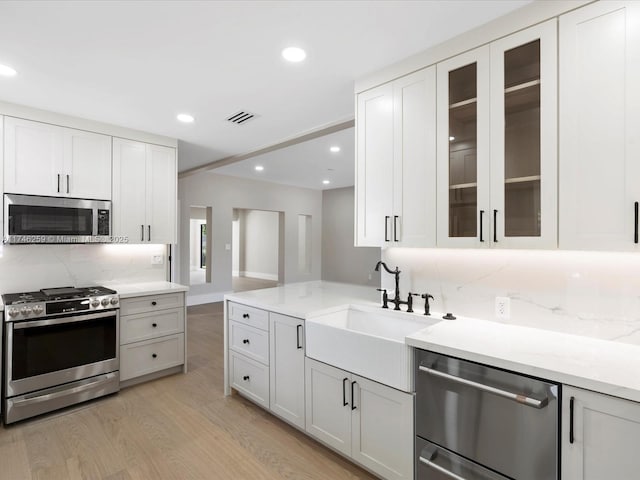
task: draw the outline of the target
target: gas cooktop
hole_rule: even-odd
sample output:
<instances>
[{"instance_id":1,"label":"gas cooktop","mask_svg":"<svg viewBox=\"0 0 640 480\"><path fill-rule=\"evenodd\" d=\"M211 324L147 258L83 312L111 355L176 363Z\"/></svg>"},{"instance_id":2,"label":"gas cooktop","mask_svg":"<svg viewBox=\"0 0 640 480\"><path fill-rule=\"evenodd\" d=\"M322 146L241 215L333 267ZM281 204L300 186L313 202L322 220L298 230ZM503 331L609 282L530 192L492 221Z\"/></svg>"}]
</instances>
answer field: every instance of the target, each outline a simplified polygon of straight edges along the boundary
<instances>
[{"instance_id":1,"label":"gas cooktop","mask_svg":"<svg viewBox=\"0 0 640 480\"><path fill-rule=\"evenodd\" d=\"M30 292L3 294L2 298L4 305L17 305L40 302L44 302L64 300L79 299L109 295L115 295L117 291L101 286L93 286L91 287L82 287L78 288L72 287L50 288L42 289L38 291Z\"/></svg>"}]
</instances>

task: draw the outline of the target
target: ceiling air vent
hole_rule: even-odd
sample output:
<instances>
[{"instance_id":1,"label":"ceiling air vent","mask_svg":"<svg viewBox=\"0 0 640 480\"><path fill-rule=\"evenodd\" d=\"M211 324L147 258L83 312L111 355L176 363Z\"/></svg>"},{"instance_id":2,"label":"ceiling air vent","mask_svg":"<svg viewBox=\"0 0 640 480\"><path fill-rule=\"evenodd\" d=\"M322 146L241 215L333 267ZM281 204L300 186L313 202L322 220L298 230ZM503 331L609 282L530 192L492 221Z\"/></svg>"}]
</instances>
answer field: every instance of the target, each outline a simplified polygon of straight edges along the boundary
<instances>
[{"instance_id":1,"label":"ceiling air vent","mask_svg":"<svg viewBox=\"0 0 640 480\"><path fill-rule=\"evenodd\" d=\"M226 118L226 120L232 123L240 125L244 124L257 117L257 115L250 112L244 111L240 111Z\"/></svg>"}]
</instances>

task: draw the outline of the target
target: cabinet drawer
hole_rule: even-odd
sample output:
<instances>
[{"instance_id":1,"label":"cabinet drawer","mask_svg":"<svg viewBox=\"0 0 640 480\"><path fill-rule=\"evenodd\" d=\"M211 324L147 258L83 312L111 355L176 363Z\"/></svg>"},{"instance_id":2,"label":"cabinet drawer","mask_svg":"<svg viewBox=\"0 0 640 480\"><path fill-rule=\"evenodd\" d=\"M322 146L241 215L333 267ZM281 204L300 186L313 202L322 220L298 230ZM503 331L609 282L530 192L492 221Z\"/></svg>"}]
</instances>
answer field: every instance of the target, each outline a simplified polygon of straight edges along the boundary
<instances>
[{"instance_id":1,"label":"cabinet drawer","mask_svg":"<svg viewBox=\"0 0 640 480\"><path fill-rule=\"evenodd\" d=\"M269 369L268 367L235 352L230 352L230 368L231 386L256 403L261 405L266 408L269 408Z\"/></svg>"},{"instance_id":2,"label":"cabinet drawer","mask_svg":"<svg viewBox=\"0 0 640 480\"><path fill-rule=\"evenodd\" d=\"M180 292L176 293L144 296L131 298L122 299L120 302L120 312L121 316L141 313L180 307L184 307L184 293Z\"/></svg>"},{"instance_id":3,"label":"cabinet drawer","mask_svg":"<svg viewBox=\"0 0 640 480\"><path fill-rule=\"evenodd\" d=\"M143 340L184 332L184 308L174 308L176 309L163 310L156 312L150 312L133 315L120 316L120 341L121 345Z\"/></svg>"},{"instance_id":4,"label":"cabinet drawer","mask_svg":"<svg viewBox=\"0 0 640 480\"><path fill-rule=\"evenodd\" d=\"M260 330L238 322L229 321L230 333L230 348L235 351L266 365L269 365L269 333L263 330Z\"/></svg>"},{"instance_id":5,"label":"cabinet drawer","mask_svg":"<svg viewBox=\"0 0 640 480\"><path fill-rule=\"evenodd\" d=\"M229 320L233 320L261 329L267 331L269 330L269 320L267 311L239 304L232 302L228 302L228 316Z\"/></svg>"},{"instance_id":6,"label":"cabinet drawer","mask_svg":"<svg viewBox=\"0 0 640 480\"><path fill-rule=\"evenodd\" d=\"M125 345L120 347L120 380L122 381L137 377L179 365L184 364L184 334L179 334Z\"/></svg>"}]
</instances>

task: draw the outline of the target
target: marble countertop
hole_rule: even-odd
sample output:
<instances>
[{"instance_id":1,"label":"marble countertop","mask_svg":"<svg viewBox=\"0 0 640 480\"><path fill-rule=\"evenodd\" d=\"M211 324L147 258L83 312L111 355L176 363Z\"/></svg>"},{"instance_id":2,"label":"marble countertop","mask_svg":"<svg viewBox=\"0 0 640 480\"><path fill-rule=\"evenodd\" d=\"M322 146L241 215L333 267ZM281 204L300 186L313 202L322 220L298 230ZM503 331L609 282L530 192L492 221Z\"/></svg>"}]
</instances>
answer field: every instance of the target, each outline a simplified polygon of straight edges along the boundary
<instances>
[{"instance_id":1,"label":"marble countertop","mask_svg":"<svg viewBox=\"0 0 640 480\"><path fill-rule=\"evenodd\" d=\"M278 287L229 294L225 294L225 299L246 305L269 310L280 314L303 318L325 312L331 309L354 303L369 305L379 305L379 294L374 287L322 281L313 281L289 284Z\"/></svg>"},{"instance_id":2,"label":"marble countertop","mask_svg":"<svg viewBox=\"0 0 640 480\"><path fill-rule=\"evenodd\" d=\"M640 345L594 338L527 326L520 326L467 317L459 317L452 321L444 320L407 336L405 340L407 345L457 357L570 385L640 402ZM327 282L306 282L267 289L226 295L225 299L287 315L303 318L308 318L352 305L380 306L379 295L373 287L358 286ZM442 318L442 314L433 313L432 319Z\"/></svg>"},{"instance_id":3,"label":"marble countertop","mask_svg":"<svg viewBox=\"0 0 640 480\"><path fill-rule=\"evenodd\" d=\"M106 284L105 286L113 289L117 291L121 299L146 295L154 295L178 292L185 292L189 290L189 287L172 282L160 281L154 282L128 283L120 283Z\"/></svg>"}]
</instances>

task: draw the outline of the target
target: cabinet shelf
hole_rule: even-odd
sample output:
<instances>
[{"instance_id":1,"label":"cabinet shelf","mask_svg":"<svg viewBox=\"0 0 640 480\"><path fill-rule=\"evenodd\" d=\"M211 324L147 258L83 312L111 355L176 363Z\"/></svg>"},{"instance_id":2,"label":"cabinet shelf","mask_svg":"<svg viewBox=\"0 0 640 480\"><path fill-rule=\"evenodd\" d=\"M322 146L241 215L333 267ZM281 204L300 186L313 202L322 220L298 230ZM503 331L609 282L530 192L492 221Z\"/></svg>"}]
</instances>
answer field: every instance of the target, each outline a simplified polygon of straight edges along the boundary
<instances>
[{"instance_id":1,"label":"cabinet shelf","mask_svg":"<svg viewBox=\"0 0 640 480\"><path fill-rule=\"evenodd\" d=\"M477 98L475 97L473 98L472 98L457 102L449 105L449 109L454 109L470 105L477 103Z\"/></svg>"},{"instance_id":2,"label":"cabinet shelf","mask_svg":"<svg viewBox=\"0 0 640 480\"><path fill-rule=\"evenodd\" d=\"M540 85L540 79L536 79L536 80L529 81L518 84L505 88L505 94L507 94L530 88L531 87Z\"/></svg>"},{"instance_id":3,"label":"cabinet shelf","mask_svg":"<svg viewBox=\"0 0 640 480\"><path fill-rule=\"evenodd\" d=\"M533 176L528 176L509 178L505 179L505 184L514 184L530 182L538 181L542 180L540 175L531 175Z\"/></svg>"},{"instance_id":4,"label":"cabinet shelf","mask_svg":"<svg viewBox=\"0 0 640 480\"><path fill-rule=\"evenodd\" d=\"M506 88L505 89L505 114L515 113L540 107L540 80L538 79L532 81L526 82Z\"/></svg>"},{"instance_id":5,"label":"cabinet shelf","mask_svg":"<svg viewBox=\"0 0 640 480\"><path fill-rule=\"evenodd\" d=\"M477 182L469 182L471 183L467 183L450 185L449 189L452 190L462 189L471 188L477 188Z\"/></svg>"}]
</instances>

